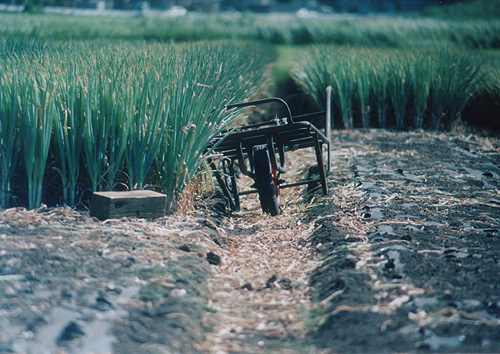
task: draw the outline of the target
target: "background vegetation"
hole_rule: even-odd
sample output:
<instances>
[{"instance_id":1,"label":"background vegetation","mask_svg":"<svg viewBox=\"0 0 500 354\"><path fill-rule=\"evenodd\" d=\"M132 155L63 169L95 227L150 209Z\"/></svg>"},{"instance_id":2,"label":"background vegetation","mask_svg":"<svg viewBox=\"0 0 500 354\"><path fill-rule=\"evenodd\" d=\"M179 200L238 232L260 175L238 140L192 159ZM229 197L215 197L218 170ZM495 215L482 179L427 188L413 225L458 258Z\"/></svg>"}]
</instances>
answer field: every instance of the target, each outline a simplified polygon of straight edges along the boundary
<instances>
[{"instance_id":1,"label":"background vegetation","mask_svg":"<svg viewBox=\"0 0 500 354\"><path fill-rule=\"evenodd\" d=\"M155 188L168 194L170 208L175 208L179 195L204 162L206 147L212 135L224 129L239 117L240 111L224 112L224 104L253 97L260 91L266 95L277 94L291 101L294 113L321 107L324 101L324 87L332 84L334 101L334 124L336 128L373 127L407 129L451 129L458 124L486 128L489 132L500 131L500 21L491 5L497 1L482 1L466 9L461 4L445 9L428 9L425 16L413 14L403 17L363 17L303 19L252 15L192 15L180 18L146 17L128 18L72 17L37 14L0 14L0 207L23 205L33 208L41 203L79 205L95 190ZM461 16L466 10L478 16Z\"/></svg>"},{"instance_id":2,"label":"background vegetation","mask_svg":"<svg viewBox=\"0 0 500 354\"><path fill-rule=\"evenodd\" d=\"M500 18L500 8L497 1L493 0L472 0L470 1L458 2L450 6L429 6L421 11L416 15L440 18L467 19L467 18L494 19Z\"/></svg>"},{"instance_id":3,"label":"background vegetation","mask_svg":"<svg viewBox=\"0 0 500 354\"><path fill-rule=\"evenodd\" d=\"M243 14L239 16L222 14L207 15L193 14L180 17L145 17L121 18L62 16L43 14L4 14L0 16L0 37L15 37L64 40L71 39L89 40L100 39L149 40L162 41L232 40L255 40L275 44L302 44L323 43L354 46L405 48L414 48L444 46L451 46L467 49L500 49L500 18L473 18L398 16L357 17L293 18L282 16Z\"/></svg>"}]
</instances>

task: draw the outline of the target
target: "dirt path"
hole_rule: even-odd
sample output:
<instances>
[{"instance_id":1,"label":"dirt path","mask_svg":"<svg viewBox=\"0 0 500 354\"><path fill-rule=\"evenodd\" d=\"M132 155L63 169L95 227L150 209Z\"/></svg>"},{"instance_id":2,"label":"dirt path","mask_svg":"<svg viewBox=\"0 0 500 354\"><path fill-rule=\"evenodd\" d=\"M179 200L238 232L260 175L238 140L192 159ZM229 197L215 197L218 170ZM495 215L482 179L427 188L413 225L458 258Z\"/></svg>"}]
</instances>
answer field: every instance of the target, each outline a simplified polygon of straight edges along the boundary
<instances>
[{"instance_id":1,"label":"dirt path","mask_svg":"<svg viewBox=\"0 0 500 354\"><path fill-rule=\"evenodd\" d=\"M303 223L309 205L303 201L303 188L291 188L281 191L283 203L282 214L276 217L263 215L256 195L246 196L242 202L242 211L223 218L220 225L221 231L229 242L221 252L221 265L212 268L214 276L207 281L210 292L209 307L213 308L216 313L209 313L205 318L205 325L211 329L200 351L208 353L262 353L281 352L294 353L317 352L314 346L306 344L304 340L313 329L311 318L313 290L309 286L309 275L318 265L317 255L309 246L307 240L313 231L311 224ZM313 151L306 150L289 153L291 172L287 176L287 183L303 178L304 168L309 166L308 160L314 157ZM243 189L252 183L243 177L239 185Z\"/></svg>"},{"instance_id":2,"label":"dirt path","mask_svg":"<svg viewBox=\"0 0 500 354\"><path fill-rule=\"evenodd\" d=\"M259 210L253 210L224 220L224 225L231 233L231 244L222 252L222 265L213 268L213 276L207 284L211 294L209 306L217 312L206 316L206 324L214 331L208 335L207 342L210 349L203 352L220 353L247 353L270 352L280 339L280 346L289 348L291 352L303 352L304 348L297 349L297 341L304 338L309 329L307 323L311 306L311 290L308 285L308 275L318 264L315 256L304 243L311 232L307 225L301 225L298 211L286 210L285 214L276 218L262 217Z\"/></svg>"}]
</instances>

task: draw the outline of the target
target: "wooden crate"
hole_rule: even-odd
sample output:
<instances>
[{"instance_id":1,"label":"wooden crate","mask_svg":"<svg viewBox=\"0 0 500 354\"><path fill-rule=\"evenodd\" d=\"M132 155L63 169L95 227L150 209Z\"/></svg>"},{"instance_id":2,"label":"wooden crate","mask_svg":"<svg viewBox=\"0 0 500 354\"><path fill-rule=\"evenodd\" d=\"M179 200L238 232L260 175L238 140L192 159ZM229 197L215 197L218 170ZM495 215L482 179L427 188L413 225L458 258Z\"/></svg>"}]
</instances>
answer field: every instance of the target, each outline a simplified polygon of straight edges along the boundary
<instances>
[{"instance_id":1,"label":"wooden crate","mask_svg":"<svg viewBox=\"0 0 500 354\"><path fill-rule=\"evenodd\" d=\"M153 218L165 216L166 212L166 206L167 198L164 194L148 190L138 190L136 191L110 192L94 192L92 196L90 215L96 217L101 220L112 219L118 219L124 217Z\"/></svg>"}]
</instances>

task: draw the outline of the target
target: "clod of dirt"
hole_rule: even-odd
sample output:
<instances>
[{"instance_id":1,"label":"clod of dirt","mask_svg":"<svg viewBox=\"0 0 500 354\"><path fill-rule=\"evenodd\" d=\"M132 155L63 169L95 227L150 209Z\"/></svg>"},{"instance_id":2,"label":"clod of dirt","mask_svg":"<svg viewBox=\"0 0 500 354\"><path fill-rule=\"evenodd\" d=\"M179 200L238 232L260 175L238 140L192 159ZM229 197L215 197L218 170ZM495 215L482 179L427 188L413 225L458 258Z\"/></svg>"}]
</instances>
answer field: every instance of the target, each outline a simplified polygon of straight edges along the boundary
<instances>
[{"instance_id":1,"label":"clod of dirt","mask_svg":"<svg viewBox=\"0 0 500 354\"><path fill-rule=\"evenodd\" d=\"M246 289L250 291L253 291L254 289L251 283L245 283L244 285L239 288L239 289L243 290L241 289Z\"/></svg>"},{"instance_id":2,"label":"clod of dirt","mask_svg":"<svg viewBox=\"0 0 500 354\"><path fill-rule=\"evenodd\" d=\"M114 309L114 305L113 304L108 298L105 293L101 292L99 292L99 294L97 298L96 299L96 309L103 312L108 311Z\"/></svg>"},{"instance_id":3,"label":"clod of dirt","mask_svg":"<svg viewBox=\"0 0 500 354\"><path fill-rule=\"evenodd\" d=\"M212 252L208 252L206 256L206 258L209 264L214 265L220 265L221 263L221 257L218 255Z\"/></svg>"},{"instance_id":4,"label":"clod of dirt","mask_svg":"<svg viewBox=\"0 0 500 354\"><path fill-rule=\"evenodd\" d=\"M85 333L81 327L78 323L72 321L65 327L59 336L57 340L58 345L64 345L64 342L71 341L85 335Z\"/></svg>"},{"instance_id":5,"label":"clod of dirt","mask_svg":"<svg viewBox=\"0 0 500 354\"><path fill-rule=\"evenodd\" d=\"M191 247L190 249L189 245L185 244L181 246L178 248L182 251L187 252L191 252Z\"/></svg>"}]
</instances>

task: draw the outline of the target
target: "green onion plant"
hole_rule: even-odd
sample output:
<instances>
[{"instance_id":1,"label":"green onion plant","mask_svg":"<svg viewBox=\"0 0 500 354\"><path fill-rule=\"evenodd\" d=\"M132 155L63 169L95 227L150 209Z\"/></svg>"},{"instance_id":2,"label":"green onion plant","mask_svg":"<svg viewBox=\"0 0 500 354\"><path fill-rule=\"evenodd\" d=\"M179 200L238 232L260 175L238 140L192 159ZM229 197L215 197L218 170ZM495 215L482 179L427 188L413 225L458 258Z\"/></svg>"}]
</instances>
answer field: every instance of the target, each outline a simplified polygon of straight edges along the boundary
<instances>
[{"instance_id":1,"label":"green onion plant","mask_svg":"<svg viewBox=\"0 0 500 354\"><path fill-rule=\"evenodd\" d=\"M7 208L11 192L11 180L15 170L17 163L19 151L19 138L18 134L19 114L19 109L18 76L14 69L10 68L4 71L0 78L0 105L3 109L0 110L0 208ZM4 66L5 69L8 67Z\"/></svg>"},{"instance_id":2,"label":"green onion plant","mask_svg":"<svg viewBox=\"0 0 500 354\"><path fill-rule=\"evenodd\" d=\"M72 42L63 45L57 42L34 45L22 42L0 43L0 64L4 70L0 74L0 160L1 164L0 185L1 208L7 207L12 196L12 182L20 180L15 173L26 173L28 206L36 209L43 201L44 187L55 188L44 184L46 166L58 171L61 179L60 196L51 196L51 200L56 200L68 205L76 205L86 191L113 190L120 184L130 189L155 188L167 194L170 209L174 209L181 192L193 178L209 153L206 149L212 137L227 127L241 115L241 110L225 111L225 104L252 98L264 81L265 66L272 57L272 49L262 44L227 42L200 43L184 45L101 41L92 43ZM24 156L21 168L17 163L17 156ZM248 57L249 50L255 55ZM18 191L24 186L16 186Z\"/></svg>"},{"instance_id":3,"label":"green onion plant","mask_svg":"<svg viewBox=\"0 0 500 354\"><path fill-rule=\"evenodd\" d=\"M382 128L387 126L388 93L388 88L389 78L388 71L390 70L378 53L372 57L371 65L368 65L368 76L370 81L372 106L377 116L378 127Z\"/></svg>"},{"instance_id":4,"label":"green onion plant","mask_svg":"<svg viewBox=\"0 0 500 354\"><path fill-rule=\"evenodd\" d=\"M53 124L55 143L55 148L54 150L59 158L59 171L62 183L63 203L70 205L75 205L77 201L77 184L80 173L80 169L83 139L83 121L82 102L85 98L81 87L77 64L72 62L68 70L60 72L62 80L58 81L58 94L56 102L56 114L53 115L54 120Z\"/></svg>"},{"instance_id":5,"label":"green onion plant","mask_svg":"<svg viewBox=\"0 0 500 354\"><path fill-rule=\"evenodd\" d=\"M156 169L162 189L167 192L168 206L174 208L180 193L192 179L204 159L204 154L211 137L220 132L239 117L239 111L225 111L225 105L241 101L252 96L263 81L262 71L256 69L263 67L265 56L248 57L244 55L245 51L243 47L235 48L226 44L216 44L208 46L193 43L176 52L175 60L171 64L176 63L175 69L170 69L173 84L167 91L168 116L165 127L166 133L156 163Z\"/></svg>"},{"instance_id":6,"label":"green onion plant","mask_svg":"<svg viewBox=\"0 0 500 354\"><path fill-rule=\"evenodd\" d=\"M24 81L20 88L21 105L20 114L20 127L23 140L24 157L24 161L28 182L28 204L29 208L36 208L40 206L42 202L43 182L52 133L52 129L53 117L56 111L54 100L55 93L53 78L35 63L31 63L25 62L26 65L33 65L36 69L32 72L27 72L25 77L20 79Z\"/></svg>"},{"instance_id":7,"label":"green onion plant","mask_svg":"<svg viewBox=\"0 0 500 354\"><path fill-rule=\"evenodd\" d=\"M150 71L145 73L141 78L131 83L131 87L135 96L130 95L134 104L132 108L126 155L126 169L128 173L130 189L143 189L145 185L151 169L158 154L167 130L165 128L168 115L167 94L168 75L161 75L163 74L153 68L160 66L160 61L156 60L154 65L149 66ZM136 65L142 65L146 66L145 58L141 58Z\"/></svg>"},{"instance_id":8,"label":"green onion plant","mask_svg":"<svg viewBox=\"0 0 500 354\"><path fill-rule=\"evenodd\" d=\"M413 127L417 129L424 129L424 118L429 102L430 89L432 80L432 75L434 68L433 60L431 56L423 54L424 55L417 55L409 65L409 73L411 89L413 101Z\"/></svg>"},{"instance_id":9,"label":"green onion plant","mask_svg":"<svg viewBox=\"0 0 500 354\"><path fill-rule=\"evenodd\" d=\"M395 127L401 130L408 127L438 129L449 129L459 120L463 111L480 87L495 87L490 84L485 84L486 76L491 78L493 74L485 75L484 62L480 57L449 49L433 50L394 50L382 51L378 49L356 49L333 46L306 48L296 60L291 71L291 76L302 90L319 104L324 98L323 88L332 85L334 107L343 120L343 127L351 129L354 125L365 127L371 126L371 116L377 114L378 126L382 128L390 127L388 114L392 114ZM357 112L361 119L357 124L353 117L353 112Z\"/></svg>"},{"instance_id":10,"label":"green onion plant","mask_svg":"<svg viewBox=\"0 0 500 354\"><path fill-rule=\"evenodd\" d=\"M411 89L411 81L409 69L408 57L403 54L401 55L396 55L390 58L388 64L390 68L388 88L388 93L395 115L396 128L401 129L405 127L405 122L404 122L410 97Z\"/></svg>"}]
</instances>

